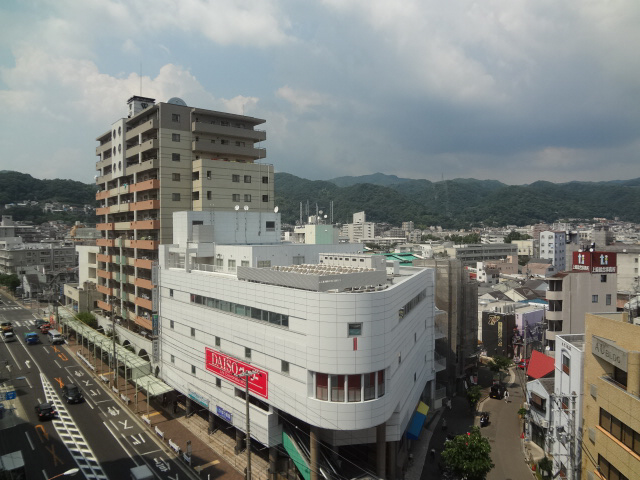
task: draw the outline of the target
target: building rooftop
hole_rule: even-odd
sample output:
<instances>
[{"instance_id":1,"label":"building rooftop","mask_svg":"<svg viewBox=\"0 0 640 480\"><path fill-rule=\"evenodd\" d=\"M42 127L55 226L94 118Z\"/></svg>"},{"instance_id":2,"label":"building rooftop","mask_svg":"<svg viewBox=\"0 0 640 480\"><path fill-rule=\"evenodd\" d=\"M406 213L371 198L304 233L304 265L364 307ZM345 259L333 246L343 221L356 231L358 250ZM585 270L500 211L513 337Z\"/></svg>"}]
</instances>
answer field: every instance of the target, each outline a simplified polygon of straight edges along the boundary
<instances>
[{"instance_id":1,"label":"building rooftop","mask_svg":"<svg viewBox=\"0 0 640 480\"><path fill-rule=\"evenodd\" d=\"M577 348L581 351L584 351L585 339L585 334L567 334L565 335L557 335L556 338L560 338L564 340Z\"/></svg>"}]
</instances>

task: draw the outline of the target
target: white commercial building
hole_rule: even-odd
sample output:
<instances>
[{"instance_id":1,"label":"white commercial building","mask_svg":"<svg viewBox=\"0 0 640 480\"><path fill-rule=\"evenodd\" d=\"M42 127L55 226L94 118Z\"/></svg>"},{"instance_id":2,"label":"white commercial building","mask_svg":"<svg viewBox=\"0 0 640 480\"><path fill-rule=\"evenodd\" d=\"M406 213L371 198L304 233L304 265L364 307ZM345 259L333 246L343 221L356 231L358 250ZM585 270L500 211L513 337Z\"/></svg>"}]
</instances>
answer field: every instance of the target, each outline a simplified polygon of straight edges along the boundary
<instances>
[{"instance_id":1,"label":"white commercial building","mask_svg":"<svg viewBox=\"0 0 640 480\"><path fill-rule=\"evenodd\" d=\"M209 412L209 423L235 428L238 436L245 432L245 379L236 375L252 370L249 382L251 437L270 449L270 459L275 465L276 447L282 444L287 451L296 430L306 432L312 459L322 443L338 453L341 446L368 444L379 477L395 478L396 471L408 462L408 441L415 433L416 421L425 415L413 414L422 402L432 403L435 388L434 339L435 303L434 299L435 273L431 268L388 266L384 257L362 254L358 244L318 245L280 243L280 215L251 212L179 212L174 215L174 245L160 246L159 275L160 294L159 353L160 375L164 381Z\"/></svg>"},{"instance_id":2,"label":"white commercial building","mask_svg":"<svg viewBox=\"0 0 640 480\"><path fill-rule=\"evenodd\" d=\"M551 260L557 271L561 272L566 270L566 232L548 231L540 232L540 258Z\"/></svg>"}]
</instances>

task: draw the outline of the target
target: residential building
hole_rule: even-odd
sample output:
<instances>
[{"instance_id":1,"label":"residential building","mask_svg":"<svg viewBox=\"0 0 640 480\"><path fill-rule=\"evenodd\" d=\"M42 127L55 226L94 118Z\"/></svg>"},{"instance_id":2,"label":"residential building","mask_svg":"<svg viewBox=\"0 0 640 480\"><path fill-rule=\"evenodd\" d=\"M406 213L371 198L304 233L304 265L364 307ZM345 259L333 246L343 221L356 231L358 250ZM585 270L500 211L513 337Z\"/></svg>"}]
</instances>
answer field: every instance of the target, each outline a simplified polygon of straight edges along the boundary
<instances>
[{"instance_id":1,"label":"residential building","mask_svg":"<svg viewBox=\"0 0 640 480\"><path fill-rule=\"evenodd\" d=\"M58 271L77 267L77 262L75 250L75 246L71 245L67 245L61 242L41 243L22 243L19 238L11 241L7 240L6 242L0 242L0 273L22 275L26 273L32 273L33 268L44 271Z\"/></svg>"},{"instance_id":2,"label":"residential building","mask_svg":"<svg viewBox=\"0 0 640 480\"><path fill-rule=\"evenodd\" d=\"M534 253L534 239L529 239L527 240L511 240L513 244L517 245L518 249L518 256L526 256L533 257Z\"/></svg>"},{"instance_id":3,"label":"residential building","mask_svg":"<svg viewBox=\"0 0 640 480\"><path fill-rule=\"evenodd\" d=\"M492 244L472 244L458 245L451 247L445 249L450 257L455 258L462 261L463 266L475 266L476 262L480 261L484 262L505 259L509 256L515 257L517 266L517 246L510 243L494 243Z\"/></svg>"},{"instance_id":4,"label":"residential building","mask_svg":"<svg viewBox=\"0 0 640 480\"><path fill-rule=\"evenodd\" d=\"M566 270L566 235L564 231L544 231L540 233L540 259L550 259L556 270L561 272Z\"/></svg>"},{"instance_id":5,"label":"residential building","mask_svg":"<svg viewBox=\"0 0 640 480\"><path fill-rule=\"evenodd\" d=\"M556 350L555 335L576 334L585 333L585 314L595 312L607 313L616 311L617 270L616 263L616 254L597 251L573 252L573 263L571 271L561 272L549 278L549 288L547 292L549 307L547 314L548 328L546 335L547 347L552 351Z\"/></svg>"},{"instance_id":6,"label":"residential building","mask_svg":"<svg viewBox=\"0 0 640 480\"><path fill-rule=\"evenodd\" d=\"M358 244L321 245L315 244L281 244L279 214L247 212L238 226L234 212L179 212L174 214L174 244L159 248L160 308L158 361L160 378L187 397L188 415L194 402L203 408L212 428L235 429L239 447L246 429L244 379L234 376L233 372L252 371L248 386L250 399L250 431L255 441L269 448L271 471L275 471L280 445L289 453L296 443L304 442L313 459L319 449L328 447L337 456L344 448L356 445L370 453L353 461L385 478L395 479L408 460L408 438L418 438L424 421L422 402L433 405L436 366L434 362L435 272L430 268L387 266L384 256L363 254ZM258 235L265 222L275 224L274 232ZM355 476L344 463L340 471L347 477ZM305 459L310 469L317 472L320 466ZM376 460L373 465L361 463L368 457Z\"/></svg>"},{"instance_id":7,"label":"residential building","mask_svg":"<svg viewBox=\"0 0 640 480\"><path fill-rule=\"evenodd\" d=\"M375 224L372 222L366 222L366 215L364 211L353 214L353 223L343 225L341 235L349 239L349 243L361 243L365 241L373 241L375 234ZM404 235L401 240L404 241Z\"/></svg>"},{"instance_id":8,"label":"residential building","mask_svg":"<svg viewBox=\"0 0 640 480\"><path fill-rule=\"evenodd\" d=\"M640 478L640 325L629 323L627 313L612 313L608 314L586 314L583 411L584 423L582 431L583 451L581 469L583 479L609 479L630 480Z\"/></svg>"},{"instance_id":9,"label":"residential building","mask_svg":"<svg viewBox=\"0 0 640 480\"><path fill-rule=\"evenodd\" d=\"M266 139L265 131L255 129L265 120L246 116L220 112L187 106L180 98L172 98L166 103L134 95L128 101L128 117L115 120L111 126L96 139L99 143L96 149L99 193L95 196L100 204L95 213L103 219L97 226L103 235L96 243L101 248L98 258L98 291L104 295L97 305L104 312L111 312L147 331L152 329L151 316L158 308L158 297L154 269L159 245L173 243L172 214L177 211L235 211L239 222L247 212L274 212L273 166L257 162L265 157L265 150L255 146ZM262 226L262 233L275 227L269 224Z\"/></svg>"},{"instance_id":10,"label":"residential building","mask_svg":"<svg viewBox=\"0 0 640 480\"><path fill-rule=\"evenodd\" d=\"M525 439L532 441L542 449L545 455L550 455L553 443L553 438L549 433L553 418L554 382L554 378L537 378L526 383L526 390L528 409L528 414L526 418L527 423L526 427L528 435Z\"/></svg>"}]
</instances>

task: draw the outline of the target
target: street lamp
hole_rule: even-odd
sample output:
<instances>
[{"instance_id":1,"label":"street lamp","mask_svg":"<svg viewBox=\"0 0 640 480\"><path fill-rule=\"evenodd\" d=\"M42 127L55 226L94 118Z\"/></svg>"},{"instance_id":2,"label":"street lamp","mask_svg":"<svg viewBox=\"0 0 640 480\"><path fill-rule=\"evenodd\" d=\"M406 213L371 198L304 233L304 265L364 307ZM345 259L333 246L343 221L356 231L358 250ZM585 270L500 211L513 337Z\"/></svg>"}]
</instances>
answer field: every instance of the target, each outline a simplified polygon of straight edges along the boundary
<instances>
[{"instance_id":1,"label":"street lamp","mask_svg":"<svg viewBox=\"0 0 640 480\"><path fill-rule=\"evenodd\" d=\"M63 476L73 476L77 473L79 472L79 468L72 468L72 469L49 478L48 480L52 480Z\"/></svg>"}]
</instances>

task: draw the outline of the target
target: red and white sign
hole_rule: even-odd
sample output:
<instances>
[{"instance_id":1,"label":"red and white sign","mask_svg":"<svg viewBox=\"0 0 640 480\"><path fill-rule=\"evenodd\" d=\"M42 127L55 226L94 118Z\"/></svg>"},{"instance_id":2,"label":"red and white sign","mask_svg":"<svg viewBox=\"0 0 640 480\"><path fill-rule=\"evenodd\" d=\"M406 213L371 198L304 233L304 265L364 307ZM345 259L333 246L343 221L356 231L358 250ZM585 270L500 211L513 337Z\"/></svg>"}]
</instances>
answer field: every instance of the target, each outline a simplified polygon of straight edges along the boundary
<instances>
[{"instance_id":1,"label":"red and white sign","mask_svg":"<svg viewBox=\"0 0 640 480\"><path fill-rule=\"evenodd\" d=\"M573 262L572 271L584 271L592 273L617 273L617 254L614 252L595 252L586 251L584 252L573 252Z\"/></svg>"},{"instance_id":2,"label":"red and white sign","mask_svg":"<svg viewBox=\"0 0 640 480\"><path fill-rule=\"evenodd\" d=\"M245 387L245 378L236 376L248 371L258 371L249 377L249 391L266 399L268 398L268 372L260 369L214 350L205 346L205 366L207 370L243 388Z\"/></svg>"}]
</instances>

